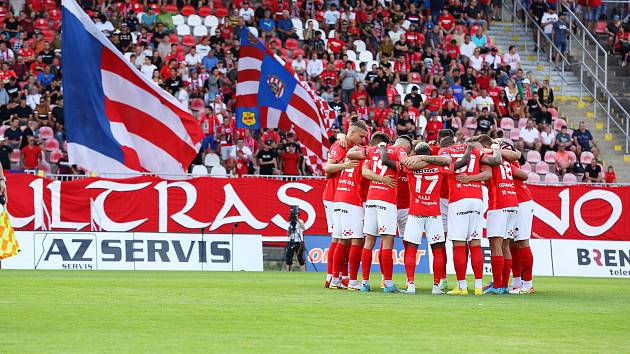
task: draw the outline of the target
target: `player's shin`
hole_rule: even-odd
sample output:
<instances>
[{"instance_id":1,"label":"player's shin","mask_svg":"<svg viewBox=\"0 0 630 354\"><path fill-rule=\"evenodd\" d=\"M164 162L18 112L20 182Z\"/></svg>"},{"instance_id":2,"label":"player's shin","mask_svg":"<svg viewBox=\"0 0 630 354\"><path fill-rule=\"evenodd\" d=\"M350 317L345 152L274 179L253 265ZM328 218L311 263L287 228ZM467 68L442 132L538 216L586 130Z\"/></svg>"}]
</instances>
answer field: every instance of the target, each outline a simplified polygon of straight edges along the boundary
<instances>
[{"instance_id":1,"label":"player's shin","mask_svg":"<svg viewBox=\"0 0 630 354\"><path fill-rule=\"evenodd\" d=\"M475 288L479 289L483 287L482 281L483 283L483 255L482 250L480 244L471 244L469 247L470 253L471 265L473 270L475 281Z\"/></svg>"},{"instance_id":2,"label":"player's shin","mask_svg":"<svg viewBox=\"0 0 630 354\"><path fill-rule=\"evenodd\" d=\"M415 271L416 263L417 245L407 241L406 245L404 261L405 269L408 283L411 283L415 282Z\"/></svg>"},{"instance_id":3,"label":"player's shin","mask_svg":"<svg viewBox=\"0 0 630 354\"><path fill-rule=\"evenodd\" d=\"M349 274L350 286L358 287L357 276L359 266L361 261L363 245L356 241L363 241L359 239L355 239L357 240L353 240L353 243L350 249L349 260Z\"/></svg>"},{"instance_id":4,"label":"player's shin","mask_svg":"<svg viewBox=\"0 0 630 354\"><path fill-rule=\"evenodd\" d=\"M512 241L510 247L512 258L512 288L518 288L522 286L521 281L522 283L521 276L521 261L520 252L516 245L514 241Z\"/></svg>"},{"instance_id":5,"label":"player's shin","mask_svg":"<svg viewBox=\"0 0 630 354\"><path fill-rule=\"evenodd\" d=\"M527 289L531 289L532 285L533 258L533 255L529 246L524 247L519 249L522 271L523 288Z\"/></svg>"},{"instance_id":6,"label":"player's shin","mask_svg":"<svg viewBox=\"0 0 630 354\"><path fill-rule=\"evenodd\" d=\"M502 281L501 288L507 288L509 284L509 279L511 271L512 265L512 258L511 251L509 246L510 244L510 240L503 240L503 251L504 263L502 275Z\"/></svg>"},{"instance_id":7,"label":"player's shin","mask_svg":"<svg viewBox=\"0 0 630 354\"><path fill-rule=\"evenodd\" d=\"M339 274L342 272L342 268L345 264L345 245L343 241L340 241L337 245L335 251L333 261L333 279L332 283L336 285L340 283Z\"/></svg>"},{"instance_id":8,"label":"player's shin","mask_svg":"<svg viewBox=\"0 0 630 354\"><path fill-rule=\"evenodd\" d=\"M443 272L443 268L445 263L444 252L445 248L443 243L439 243L431 246L432 247L433 263L434 281L434 285L439 285L441 280L445 275Z\"/></svg>"},{"instance_id":9,"label":"player's shin","mask_svg":"<svg viewBox=\"0 0 630 354\"><path fill-rule=\"evenodd\" d=\"M493 279L493 288L497 289L501 288L502 284L502 277L503 273L504 261L502 247L503 237L493 237L489 239L490 243L491 257L491 263Z\"/></svg>"},{"instance_id":10,"label":"player's shin","mask_svg":"<svg viewBox=\"0 0 630 354\"><path fill-rule=\"evenodd\" d=\"M389 235L381 235L383 249L381 255L381 272L383 276L384 283L387 288L393 286L392 278L393 268L393 250L392 252L393 244L393 236Z\"/></svg>"},{"instance_id":11,"label":"player's shin","mask_svg":"<svg viewBox=\"0 0 630 354\"><path fill-rule=\"evenodd\" d=\"M332 238L328 249L327 260L327 282L331 281L333 276L333 262L335 250L338 243L336 238Z\"/></svg>"},{"instance_id":12,"label":"player's shin","mask_svg":"<svg viewBox=\"0 0 630 354\"><path fill-rule=\"evenodd\" d=\"M467 288L466 277L467 258L466 255L466 246L465 242L454 241L453 252L453 262L455 270L458 283L458 288L462 289Z\"/></svg>"}]
</instances>

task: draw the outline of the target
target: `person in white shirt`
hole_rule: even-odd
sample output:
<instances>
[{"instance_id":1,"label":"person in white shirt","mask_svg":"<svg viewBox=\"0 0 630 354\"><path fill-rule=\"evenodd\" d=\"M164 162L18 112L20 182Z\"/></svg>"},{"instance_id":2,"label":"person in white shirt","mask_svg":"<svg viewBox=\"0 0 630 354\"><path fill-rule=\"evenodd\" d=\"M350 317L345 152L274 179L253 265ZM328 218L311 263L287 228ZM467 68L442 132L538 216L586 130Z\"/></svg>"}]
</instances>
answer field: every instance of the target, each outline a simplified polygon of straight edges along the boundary
<instances>
[{"instance_id":1,"label":"person in white shirt","mask_svg":"<svg viewBox=\"0 0 630 354\"><path fill-rule=\"evenodd\" d=\"M194 66L200 63L201 63L202 57L196 52L196 48L192 47L189 52L185 57L185 61L188 66Z\"/></svg>"},{"instance_id":2,"label":"person in white shirt","mask_svg":"<svg viewBox=\"0 0 630 354\"><path fill-rule=\"evenodd\" d=\"M480 55L480 48L475 48L473 52L472 58L471 56L470 59L470 66L476 71L481 71L484 62L484 58Z\"/></svg>"},{"instance_id":3,"label":"person in white shirt","mask_svg":"<svg viewBox=\"0 0 630 354\"><path fill-rule=\"evenodd\" d=\"M301 54L299 54L296 59L292 61L291 65L294 71L298 74L303 74L306 69L307 64L306 63L306 62Z\"/></svg>"},{"instance_id":4,"label":"person in white shirt","mask_svg":"<svg viewBox=\"0 0 630 354\"><path fill-rule=\"evenodd\" d=\"M207 37L203 37L203 38L200 43L196 45L196 51L198 55L202 58L203 58L207 55L211 48L208 44L208 40Z\"/></svg>"},{"instance_id":5,"label":"person in white shirt","mask_svg":"<svg viewBox=\"0 0 630 354\"><path fill-rule=\"evenodd\" d=\"M557 132L553 130L550 124L546 124L543 131L540 133L541 147L541 156L544 158L546 151L552 150L556 144L556 138Z\"/></svg>"},{"instance_id":6,"label":"person in white shirt","mask_svg":"<svg viewBox=\"0 0 630 354\"><path fill-rule=\"evenodd\" d=\"M496 70L497 69L502 65L502 61L501 57L498 53L498 49L495 47L493 47L490 53L486 55L485 60L484 58L485 63L487 63L489 67Z\"/></svg>"},{"instance_id":7,"label":"person in white shirt","mask_svg":"<svg viewBox=\"0 0 630 354\"><path fill-rule=\"evenodd\" d=\"M337 10L337 6L335 4L331 4L329 8L324 14L324 20L325 24L330 28L328 29L334 29L341 16L340 12Z\"/></svg>"},{"instance_id":8,"label":"person in white shirt","mask_svg":"<svg viewBox=\"0 0 630 354\"><path fill-rule=\"evenodd\" d=\"M323 66L323 62L318 58L316 53L313 53L311 59L308 63L306 67L306 72L309 77L313 80L317 81L319 77L319 75L323 72L324 68Z\"/></svg>"},{"instance_id":9,"label":"person in white shirt","mask_svg":"<svg viewBox=\"0 0 630 354\"><path fill-rule=\"evenodd\" d=\"M250 8L248 3L246 2L242 2L243 7L239 10L239 15L245 22L249 24L252 20L255 14L254 9Z\"/></svg>"},{"instance_id":10,"label":"person in white shirt","mask_svg":"<svg viewBox=\"0 0 630 354\"><path fill-rule=\"evenodd\" d=\"M550 37L551 39L551 34L553 30L553 25L559 18L557 14L555 12L553 8L549 7L547 12L543 14L542 18L541 19L541 26L543 27L544 33Z\"/></svg>"},{"instance_id":11,"label":"person in white shirt","mask_svg":"<svg viewBox=\"0 0 630 354\"><path fill-rule=\"evenodd\" d=\"M175 97L184 107L188 107L189 103L189 95L187 89L188 84L186 81L179 89L175 95Z\"/></svg>"},{"instance_id":12,"label":"person in white shirt","mask_svg":"<svg viewBox=\"0 0 630 354\"><path fill-rule=\"evenodd\" d=\"M102 32L107 36L109 37L112 32L114 32L115 29L113 25L110 21L108 21L105 15L101 15L99 16L94 18L95 24L98 30Z\"/></svg>"},{"instance_id":13,"label":"person in white shirt","mask_svg":"<svg viewBox=\"0 0 630 354\"><path fill-rule=\"evenodd\" d=\"M471 40L471 36L467 34L464 38L464 42L460 45L460 54L461 54L466 57L469 58L473 56L474 48L475 50L476 46Z\"/></svg>"},{"instance_id":14,"label":"person in white shirt","mask_svg":"<svg viewBox=\"0 0 630 354\"><path fill-rule=\"evenodd\" d=\"M492 98L488 94L487 89L481 89L481 94L475 100L476 108L480 113L483 108L487 108L489 113L494 111L494 102Z\"/></svg>"},{"instance_id":15,"label":"person in white shirt","mask_svg":"<svg viewBox=\"0 0 630 354\"><path fill-rule=\"evenodd\" d=\"M144 62L140 68L140 71L150 80L153 76L153 72L158 69L155 65L151 63L150 57L145 57L145 58Z\"/></svg>"},{"instance_id":16,"label":"person in white shirt","mask_svg":"<svg viewBox=\"0 0 630 354\"><path fill-rule=\"evenodd\" d=\"M538 130L534 127L535 123L533 119L529 119L525 128L521 129L519 135L518 149L522 152L526 149L533 149L539 151L541 147L540 138L540 134Z\"/></svg>"},{"instance_id":17,"label":"person in white shirt","mask_svg":"<svg viewBox=\"0 0 630 354\"><path fill-rule=\"evenodd\" d=\"M504 56L503 60L505 64L510 66L512 72L514 72L518 69L521 68L521 60L519 55L516 51L516 49L515 45L511 45L509 48L508 52L504 54Z\"/></svg>"},{"instance_id":18,"label":"person in white shirt","mask_svg":"<svg viewBox=\"0 0 630 354\"><path fill-rule=\"evenodd\" d=\"M393 28L388 33L391 40L394 43L398 42L400 39L405 33L405 31L401 28L400 28L398 24L394 24Z\"/></svg>"}]
</instances>

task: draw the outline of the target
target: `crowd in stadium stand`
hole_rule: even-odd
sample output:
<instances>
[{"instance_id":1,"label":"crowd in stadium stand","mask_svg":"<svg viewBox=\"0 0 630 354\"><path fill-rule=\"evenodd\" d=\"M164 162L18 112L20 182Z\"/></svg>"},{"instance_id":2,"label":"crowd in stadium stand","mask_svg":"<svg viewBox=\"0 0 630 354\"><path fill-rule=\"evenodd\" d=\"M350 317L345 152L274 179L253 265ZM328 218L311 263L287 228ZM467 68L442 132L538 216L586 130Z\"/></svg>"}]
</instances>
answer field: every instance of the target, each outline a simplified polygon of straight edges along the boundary
<instances>
[{"instance_id":1,"label":"crowd in stadium stand","mask_svg":"<svg viewBox=\"0 0 630 354\"><path fill-rule=\"evenodd\" d=\"M403 134L427 141L435 140L439 129L452 129L458 142L479 133L513 140L530 163L532 179L575 181L583 175L590 181L602 181L607 176L596 162L599 152L593 137L583 124L571 132L564 118L558 116L553 89L547 79L522 70L517 47L497 48L486 31L500 15L500 2L487 0L387 1L366 0L228 1L97 2L86 0L80 2L97 26L141 73L191 108L205 135L202 151L194 163L232 174L255 174L312 175L313 171L305 163L295 135L291 131L235 129L234 118L239 38L245 25L327 100L337 113L337 121L330 129L331 139L346 128L352 115L366 121L372 132L382 131L393 137ZM3 167L15 169L41 169L58 173L84 173L79 166L69 166L65 142L61 78L60 7L54 0L27 0L22 8L0 7L4 40L0 42L0 114L4 123L0 135L4 137L0 157Z\"/></svg>"}]
</instances>

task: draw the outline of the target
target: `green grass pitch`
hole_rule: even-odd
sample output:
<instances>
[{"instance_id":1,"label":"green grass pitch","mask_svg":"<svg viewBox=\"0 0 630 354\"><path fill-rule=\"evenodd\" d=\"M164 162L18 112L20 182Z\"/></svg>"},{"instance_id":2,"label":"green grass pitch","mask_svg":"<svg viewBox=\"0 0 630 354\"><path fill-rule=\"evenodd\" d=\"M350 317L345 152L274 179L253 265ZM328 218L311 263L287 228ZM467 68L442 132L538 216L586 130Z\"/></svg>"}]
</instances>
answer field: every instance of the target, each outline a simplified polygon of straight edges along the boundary
<instances>
[{"instance_id":1,"label":"green grass pitch","mask_svg":"<svg viewBox=\"0 0 630 354\"><path fill-rule=\"evenodd\" d=\"M595 352L618 353L630 351L630 281L625 279L562 278L540 277L535 279L537 294L529 296L483 296L451 297L430 295L430 274L417 277L419 295L385 294L379 290L369 294L322 289L323 274L266 272L261 273L110 271L81 272L1 270L0 275L1 335L0 353L70 353L230 353L234 352L273 353L344 352L353 353L436 352ZM403 285L402 274L394 279Z\"/></svg>"}]
</instances>

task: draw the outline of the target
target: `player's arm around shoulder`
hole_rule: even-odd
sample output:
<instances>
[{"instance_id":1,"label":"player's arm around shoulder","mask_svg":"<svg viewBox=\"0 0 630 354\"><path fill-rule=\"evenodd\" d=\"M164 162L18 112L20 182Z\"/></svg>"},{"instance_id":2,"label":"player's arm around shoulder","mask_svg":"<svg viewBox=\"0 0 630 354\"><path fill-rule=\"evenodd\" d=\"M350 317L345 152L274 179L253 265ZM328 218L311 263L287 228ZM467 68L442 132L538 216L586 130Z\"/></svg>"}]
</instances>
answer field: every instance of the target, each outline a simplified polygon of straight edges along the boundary
<instances>
[{"instance_id":1,"label":"player's arm around shoulder","mask_svg":"<svg viewBox=\"0 0 630 354\"><path fill-rule=\"evenodd\" d=\"M493 166L497 166L501 164L503 160L502 159L501 151L498 145L494 143L491 147L492 151L492 155L484 154L482 155L481 159L481 163L485 165Z\"/></svg>"},{"instance_id":2,"label":"player's arm around shoulder","mask_svg":"<svg viewBox=\"0 0 630 354\"><path fill-rule=\"evenodd\" d=\"M376 173L370 169L364 166L362 169L362 177L367 179L371 181L383 183L389 187L394 188L396 185L396 180L393 178L389 176L382 176Z\"/></svg>"}]
</instances>

